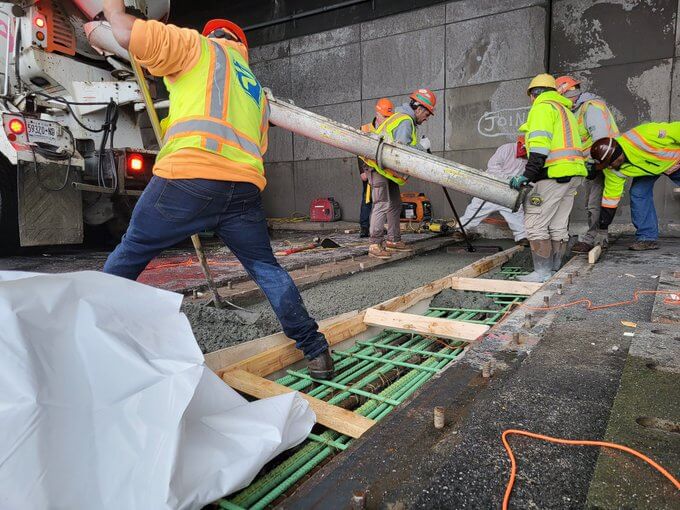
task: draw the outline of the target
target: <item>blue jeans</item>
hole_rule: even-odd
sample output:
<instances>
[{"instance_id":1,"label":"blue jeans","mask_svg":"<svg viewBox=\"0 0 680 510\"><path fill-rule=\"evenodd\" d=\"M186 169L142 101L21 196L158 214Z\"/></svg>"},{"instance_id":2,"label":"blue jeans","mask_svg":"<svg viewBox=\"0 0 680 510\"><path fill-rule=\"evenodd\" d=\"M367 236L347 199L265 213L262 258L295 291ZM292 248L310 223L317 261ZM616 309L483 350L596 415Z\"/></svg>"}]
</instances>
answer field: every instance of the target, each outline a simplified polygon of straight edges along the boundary
<instances>
[{"instance_id":1,"label":"blue jeans","mask_svg":"<svg viewBox=\"0 0 680 510\"><path fill-rule=\"evenodd\" d=\"M105 263L104 272L135 280L150 261L165 249L185 240L193 234L205 230L213 230L238 259L251 277L260 287L268 299L282 326L284 332L310 360L329 348L324 335L318 331L318 325L308 314L298 290L288 273L279 265L272 252L259 190L254 184L200 179L184 179L170 180L154 176L135 206L127 232Z\"/></svg>"},{"instance_id":2,"label":"blue jeans","mask_svg":"<svg viewBox=\"0 0 680 510\"><path fill-rule=\"evenodd\" d=\"M636 229L636 239L639 241L656 241L659 237L658 221L654 202L653 187L660 175L653 176L649 176L637 177L633 178L630 190L631 213L632 221ZM668 176L674 183L680 185L680 170Z\"/></svg>"},{"instance_id":3,"label":"blue jeans","mask_svg":"<svg viewBox=\"0 0 680 510\"><path fill-rule=\"evenodd\" d=\"M372 207L372 199L370 193L368 203L366 202L366 198L368 183L367 181L362 181L362 195L361 199L360 220L360 227L365 229L369 229L370 225L370 219Z\"/></svg>"}]
</instances>

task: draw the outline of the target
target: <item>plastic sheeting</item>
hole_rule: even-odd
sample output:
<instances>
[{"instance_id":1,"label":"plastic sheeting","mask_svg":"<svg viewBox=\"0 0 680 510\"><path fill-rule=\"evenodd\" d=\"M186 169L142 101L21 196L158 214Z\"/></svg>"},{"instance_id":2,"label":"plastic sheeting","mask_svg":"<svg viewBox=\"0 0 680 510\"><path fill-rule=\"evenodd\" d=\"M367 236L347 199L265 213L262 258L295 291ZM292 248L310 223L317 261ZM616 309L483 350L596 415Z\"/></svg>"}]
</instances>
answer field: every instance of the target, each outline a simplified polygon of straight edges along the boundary
<instances>
[{"instance_id":1,"label":"plastic sheeting","mask_svg":"<svg viewBox=\"0 0 680 510\"><path fill-rule=\"evenodd\" d=\"M294 393L249 403L207 369L186 317L179 312L182 296L101 273L89 272L50 275L0 271L0 506L3 510L26 509L194 509L247 485L267 461L286 449L300 443L309 433L316 417L303 399Z\"/></svg>"}]
</instances>

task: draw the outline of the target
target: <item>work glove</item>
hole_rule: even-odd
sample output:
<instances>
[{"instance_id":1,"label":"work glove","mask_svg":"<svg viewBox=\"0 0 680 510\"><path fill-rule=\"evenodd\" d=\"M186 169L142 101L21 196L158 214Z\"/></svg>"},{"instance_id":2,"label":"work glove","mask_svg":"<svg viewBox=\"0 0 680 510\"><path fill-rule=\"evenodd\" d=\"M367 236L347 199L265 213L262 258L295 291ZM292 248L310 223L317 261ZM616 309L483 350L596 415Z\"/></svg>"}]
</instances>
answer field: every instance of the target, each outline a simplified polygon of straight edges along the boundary
<instances>
[{"instance_id":1,"label":"work glove","mask_svg":"<svg viewBox=\"0 0 680 510\"><path fill-rule=\"evenodd\" d=\"M427 137L423 135L421 139L419 144L423 150L429 153L431 153L431 141Z\"/></svg>"},{"instance_id":2,"label":"work glove","mask_svg":"<svg viewBox=\"0 0 680 510\"><path fill-rule=\"evenodd\" d=\"M516 175L511 178L509 184L510 188L519 191L523 187L529 185L529 179L523 175Z\"/></svg>"},{"instance_id":3,"label":"work glove","mask_svg":"<svg viewBox=\"0 0 680 510\"><path fill-rule=\"evenodd\" d=\"M598 229L595 236L594 243L595 245L599 245L605 248L608 246L608 230L606 229Z\"/></svg>"},{"instance_id":4,"label":"work glove","mask_svg":"<svg viewBox=\"0 0 680 510\"><path fill-rule=\"evenodd\" d=\"M592 180L596 178L597 176L597 171L595 168L595 162L593 161L587 161L585 164L588 173L587 174L586 179L588 180Z\"/></svg>"}]
</instances>

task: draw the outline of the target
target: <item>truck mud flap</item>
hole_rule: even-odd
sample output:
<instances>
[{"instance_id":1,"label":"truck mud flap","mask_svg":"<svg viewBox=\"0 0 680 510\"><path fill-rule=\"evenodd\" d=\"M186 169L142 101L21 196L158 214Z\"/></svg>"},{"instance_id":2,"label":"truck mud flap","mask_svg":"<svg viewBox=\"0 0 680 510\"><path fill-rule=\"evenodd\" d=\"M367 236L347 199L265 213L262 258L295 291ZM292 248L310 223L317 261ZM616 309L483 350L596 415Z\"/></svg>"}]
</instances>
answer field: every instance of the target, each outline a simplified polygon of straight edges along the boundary
<instances>
[{"instance_id":1,"label":"truck mud flap","mask_svg":"<svg viewBox=\"0 0 680 510\"><path fill-rule=\"evenodd\" d=\"M72 186L72 182L78 179L76 168L71 169L68 182L61 190L54 191L62 186L65 178L66 166L57 164L39 164L37 176L33 163L20 161L18 169L18 205L20 242L21 246L57 245L62 244L81 244L83 240L83 217L81 192Z\"/></svg>"}]
</instances>

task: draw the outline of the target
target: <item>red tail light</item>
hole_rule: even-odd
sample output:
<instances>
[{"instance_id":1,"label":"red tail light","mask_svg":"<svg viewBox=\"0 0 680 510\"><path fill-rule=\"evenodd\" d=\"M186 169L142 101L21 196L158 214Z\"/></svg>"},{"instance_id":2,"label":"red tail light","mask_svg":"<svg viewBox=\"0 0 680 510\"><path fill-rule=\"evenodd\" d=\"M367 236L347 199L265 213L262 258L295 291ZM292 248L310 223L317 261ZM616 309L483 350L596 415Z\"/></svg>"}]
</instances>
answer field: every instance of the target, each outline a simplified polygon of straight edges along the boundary
<instances>
[{"instance_id":1,"label":"red tail light","mask_svg":"<svg viewBox=\"0 0 680 510\"><path fill-rule=\"evenodd\" d=\"M10 132L16 135L20 135L26 132L26 126L25 124L22 120L18 119L12 119L9 123L8 127L9 127Z\"/></svg>"},{"instance_id":2,"label":"red tail light","mask_svg":"<svg viewBox=\"0 0 680 510\"><path fill-rule=\"evenodd\" d=\"M127 170L132 173L139 173L143 172L145 168L145 164L144 159L142 155L133 153L128 156L127 161Z\"/></svg>"}]
</instances>

